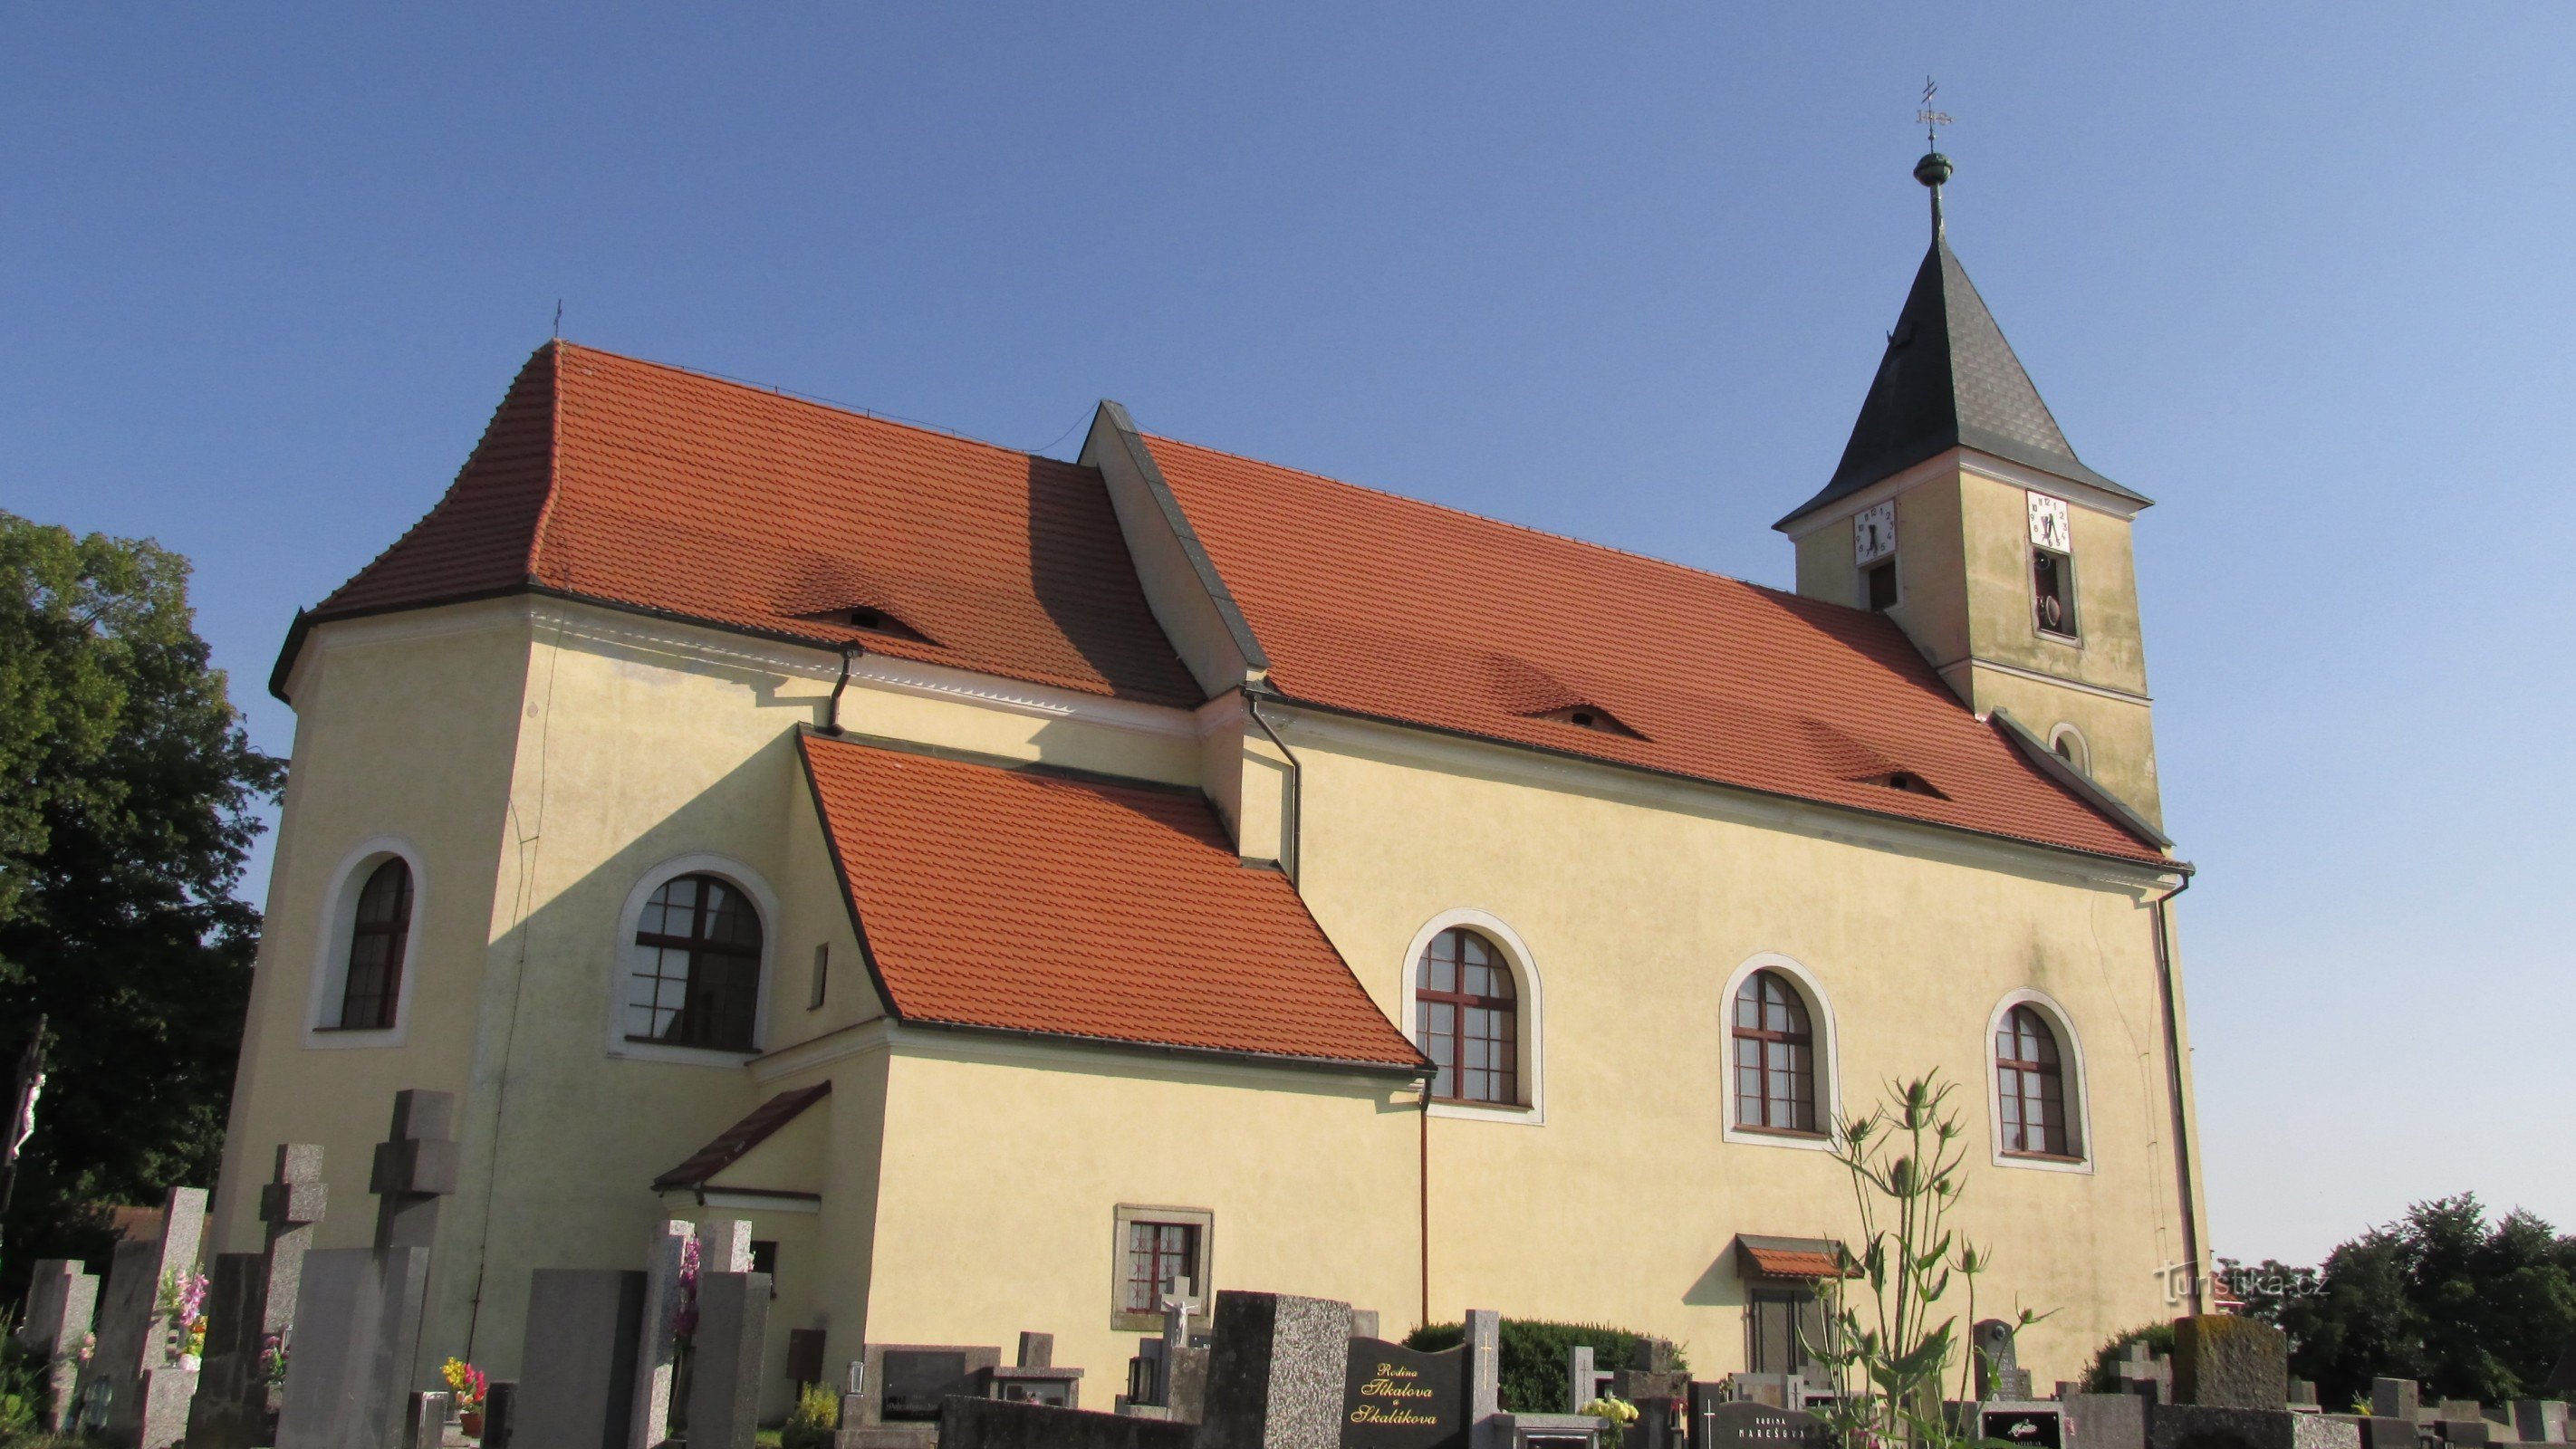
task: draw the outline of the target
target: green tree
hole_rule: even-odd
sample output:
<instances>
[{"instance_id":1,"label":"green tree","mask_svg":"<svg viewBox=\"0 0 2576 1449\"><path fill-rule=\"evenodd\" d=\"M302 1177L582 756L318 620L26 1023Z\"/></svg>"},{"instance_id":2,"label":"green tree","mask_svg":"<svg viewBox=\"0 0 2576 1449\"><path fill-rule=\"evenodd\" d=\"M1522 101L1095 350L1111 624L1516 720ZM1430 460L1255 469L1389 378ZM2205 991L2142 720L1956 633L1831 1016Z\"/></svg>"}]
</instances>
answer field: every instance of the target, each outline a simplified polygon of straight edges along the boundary
<instances>
[{"instance_id":1,"label":"green tree","mask_svg":"<svg viewBox=\"0 0 2576 1449\"><path fill-rule=\"evenodd\" d=\"M2237 1279L2257 1286L2245 1296L2248 1313L2279 1325L2292 1339L2292 1372L2317 1382L2324 1402L2339 1405L2365 1395L2374 1376L2418 1379L2437 1395L2497 1402L2536 1394L2565 1348L2576 1338L2576 1241L2530 1213L2518 1209L2492 1222L2473 1193L2415 1204L2400 1222L2376 1227L2336 1248L2314 1275L2268 1261Z\"/></svg>"},{"instance_id":2,"label":"green tree","mask_svg":"<svg viewBox=\"0 0 2576 1449\"><path fill-rule=\"evenodd\" d=\"M261 824L253 812L282 780L282 762L252 749L187 602L187 560L149 541L75 535L0 511L0 814L0 1033L10 1060L39 1013L50 1019L49 1079L7 1221L0 1295L15 1294L36 1256L102 1257L110 1240L95 1204L152 1201L171 1184L211 1182L220 1147L260 919L232 893Z\"/></svg>"}]
</instances>

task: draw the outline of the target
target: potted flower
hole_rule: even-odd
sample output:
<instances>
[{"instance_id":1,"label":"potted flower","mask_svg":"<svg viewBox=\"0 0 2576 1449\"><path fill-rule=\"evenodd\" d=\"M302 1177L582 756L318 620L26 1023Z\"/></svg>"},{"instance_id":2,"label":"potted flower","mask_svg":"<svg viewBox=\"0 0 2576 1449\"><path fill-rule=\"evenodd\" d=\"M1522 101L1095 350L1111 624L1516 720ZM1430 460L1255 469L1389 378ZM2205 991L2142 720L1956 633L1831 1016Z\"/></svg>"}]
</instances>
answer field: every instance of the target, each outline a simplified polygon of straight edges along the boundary
<instances>
[{"instance_id":1,"label":"potted flower","mask_svg":"<svg viewBox=\"0 0 2576 1449\"><path fill-rule=\"evenodd\" d=\"M267 1412L272 1415L282 1412L284 1385L288 1366L289 1346L281 1335L271 1334L264 1337L260 1363Z\"/></svg>"},{"instance_id":2,"label":"potted flower","mask_svg":"<svg viewBox=\"0 0 2576 1449\"><path fill-rule=\"evenodd\" d=\"M489 1380L484 1371L460 1359L449 1357L443 1366L442 1374L454 1397L463 1431L468 1438L481 1439L484 1423L483 1407Z\"/></svg>"},{"instance_id":3,"label":"potted flower","mask_svg":"<svg viewBox=\"0 0 2576 1449\"><path fill-rule=\"evenodd\" d=\"M1578 1413L1595 1417L1605 1421L1601 1436L1602 1449L1619 1449L1628 1428L1637 1422L1641 1414L1635 1405L1611 1395L1603 1395L1581 1406Z\"/></svg>"}]
</instances>

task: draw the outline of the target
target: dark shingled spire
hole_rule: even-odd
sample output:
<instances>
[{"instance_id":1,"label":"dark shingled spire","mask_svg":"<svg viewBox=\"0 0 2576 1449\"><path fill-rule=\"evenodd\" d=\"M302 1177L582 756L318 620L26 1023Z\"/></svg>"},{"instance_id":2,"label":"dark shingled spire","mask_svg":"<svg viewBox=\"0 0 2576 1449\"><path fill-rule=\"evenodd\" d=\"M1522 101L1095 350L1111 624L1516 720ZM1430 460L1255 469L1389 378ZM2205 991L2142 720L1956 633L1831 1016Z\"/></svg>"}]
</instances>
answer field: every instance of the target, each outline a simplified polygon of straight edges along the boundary
<instances>
[{"instance_id":1,"label":"dark shingled spire","mask_svg":"<svg viewBox=\"0 0 2576 1449\"><path fill-rule=\"evenodd\" d=\"M1774 525L1784 528L1799 518L1904 469L1961 445L2145 504L2152 501L2105 478L2079 460L1957 259L1940 228L1939 182L1950 174L1947 159L1928 155L1915 174L1933 189L1935 231L1833 478L1820 492Z\"/></svg>"}]
</instances>

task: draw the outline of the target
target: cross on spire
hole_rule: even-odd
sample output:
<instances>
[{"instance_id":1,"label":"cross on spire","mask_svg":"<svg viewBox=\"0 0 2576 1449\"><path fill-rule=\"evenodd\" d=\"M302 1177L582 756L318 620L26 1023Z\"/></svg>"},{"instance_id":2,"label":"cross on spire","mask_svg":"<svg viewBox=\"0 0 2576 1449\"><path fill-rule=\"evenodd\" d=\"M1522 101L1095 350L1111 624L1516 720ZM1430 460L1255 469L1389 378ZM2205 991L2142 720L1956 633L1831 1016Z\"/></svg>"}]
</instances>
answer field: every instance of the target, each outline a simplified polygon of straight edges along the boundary
<instances>
[{"instance_id":1,"label":"cross on spire","mask_svg":"<svg viewBox=\"0 0 2576 1449\"><path fill-rule=\"evenodd\" d=\"M1952 163L1938 151L1938 128L1952 123L1953 118L1944 112L1931 108L1930 103L1937 93L1937 84L1928 74L1922 95L1923 108L1918 110L1917 121L1927 127L1927 153L1917 162L1914 172L1916 179L1929 189L1932 227L1936 241L1945 233L1945 225L1941 187L1953 173Z\"/></svg>"}]
</instances>

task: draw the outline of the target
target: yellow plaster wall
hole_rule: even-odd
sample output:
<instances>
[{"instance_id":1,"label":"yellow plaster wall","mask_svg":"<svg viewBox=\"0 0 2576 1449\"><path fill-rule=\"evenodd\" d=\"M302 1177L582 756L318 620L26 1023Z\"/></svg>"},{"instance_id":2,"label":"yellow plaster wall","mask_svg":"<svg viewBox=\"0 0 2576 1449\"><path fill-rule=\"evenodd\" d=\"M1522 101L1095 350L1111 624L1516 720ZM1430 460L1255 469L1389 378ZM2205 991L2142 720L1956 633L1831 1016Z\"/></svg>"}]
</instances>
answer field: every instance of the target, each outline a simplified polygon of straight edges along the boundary
<instances>
[{"instance_id":1,"label":"yellow plaster wall","mask_svg":"<svg viewBox=\"0 0 2576 1449\"><path fill-rule=\"evenodd\" d=\"M819 722L837 660L583 606L511 600L317 629L295 691L300 725L216 1228L227 1249L254 1245L256 1187L279 1140L324 1143L334 1207L318 1238L325 1247L364 1243L373 1217L366 1168L399 1087L459 1092L460 1189L444 1206L422 1361L467 1352L496 1375L514 1372L531 1268L633 1266L661 1209L648 1183L770 1094L737 1057L681 1062L628 1059L611 1014L624 989L623 916L645 874L682 856L718 856L763 895L769 970L764 1045L775 1050L878 1014L793 748L796 727ZM901 683L855 680L841 706L848 730L1145 778L1194 780L1198 744L1183 711L1152 729L1076 721L1038 693L915 670ZM412 968L419 975L401 1049L314 1051L301 1041L327 877L354 841L389 832L417 841L425 861ZM813 946L831 947L834 979L824 1011L805 1010ZM875 1168L833 1164L845 1215L873 1193L847 1174Z\"/></svg>"},{"instance_id":2,"label":"yellow plaster wall","mask_svg":"<svg viewBox=\"0 0 2576 1449\"><path fill-rule=\"evenodd\" d=\"M1854 1227L1844 1171L1821 1152L1723 1141L1728 977L1758 953L1781 953L1814 973L1833 1008L1844 1106L1864 1111L1884 1080L1936 1068L1959 1083L1974 1161L1963 1225L1997 1253L1987 1305L2057 1311L2023 1345L2040 1381L2071 1374L2109 1333L2170 1314L2153 1271L2182 1253L2148 912L2137 889L2013 866L2014 851L1964 858L1929 832L1855 829L1819 817L1785 830L1709 805L1714 793L1679 788L1628 799L1574 772L1536 781L1504 751L1445 749L1448 772L1428 771L1395 730L1335 723L1291 732L1307 771L1303 893L1380 1004L1399 1019L1413 940L1441 912L1474 907L1501 919L1529 946L1543 989L1544 1125L1435 1117L1431 1124L1432 1306L1439 1317L1476 1305L1522 1316L1605 1319L1684 1340L1703 1371L1743 1365L1742 1289L1724 1255L1735 1233L1845 1237ZM2007 991L2040 989L2067 1009L2086 1054L2094 1171L2081 1174L1992 1166L1988 1024Z\"/></svg>"},{"instance_id":3,"label":"yellow plaster wall","mask_svg":"<svg viewBox=\"0 0 2576 1449\"><path fill-rule=\"evenodd\" d=\"M1083 1406L1105 1410L1120 1391L1138 1332L1112 1329L1113 1296L1123 1257L1114 1238L1114 1212L1121 1203L1209 1210L1214 1216L1207 1287L1285 1291L1340 1298L1378 1311L1396 1334L1416 1320L1418 1110L1406 1084L1300 1071L1250 1072L1061 1047L1027 1048L913 1032L891 1056L883 1183L865 1331L869 1341L998 1344L1009 1354L1021 1329L1056 1333L1056 1363L1084 1367ZM859 1339L836 1312L829 1356L835 1365L857 1355Z\"/></svg>"},{"instance_id":4,"label":"yellow plaster wall","mask_svg":"<svg viewBox=\"0 0 2576 1449\"><path fill-rule=\"evenodd\" d=\"M322 1247L361 1246L371 1239L375 1203L367 1193L373 1144L386 1136L394 1092L413 1087L463 1092L472 1056L517 716L489 701L516 697L526 662L524 635L505 606L480 605L318 631L297 674L298 728L284 800L208 1252L254 1250L261 1240L257 1185L269 1178L281 1142L323 1143L331 1213L316 1234ZM331 920L334 876L362 842L387 835L406 841L421 860L405 970L411 984L401 1046L308 1046L315 1010L312 987ZM370 1036L322 1036L325 1042L376 1041Z\"/></svg>"}]
</instances>

